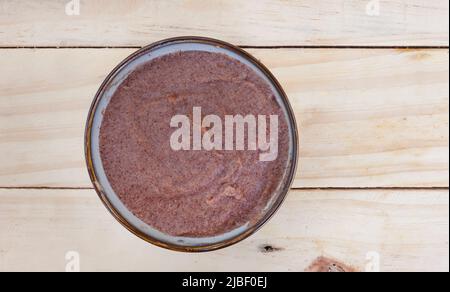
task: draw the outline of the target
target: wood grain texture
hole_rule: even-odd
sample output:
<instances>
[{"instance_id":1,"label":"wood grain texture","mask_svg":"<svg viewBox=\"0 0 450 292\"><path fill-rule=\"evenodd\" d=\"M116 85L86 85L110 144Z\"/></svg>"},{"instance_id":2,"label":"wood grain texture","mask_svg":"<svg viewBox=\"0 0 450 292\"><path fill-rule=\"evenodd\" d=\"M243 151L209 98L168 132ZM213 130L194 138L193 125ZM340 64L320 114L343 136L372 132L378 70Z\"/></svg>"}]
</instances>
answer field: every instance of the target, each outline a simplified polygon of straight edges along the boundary
<instances>
[{"instance_id":1,"label":"wood grain texture","mask_svg":"<svg viewBox=\"0 0 450 292\"><path fill-rule=\"evenodd\" d=\"M448 50L374 50L281 49L277 50L250 50L250 52L267 64L286 89L294 109L300 129L300 164L294 187L448 187L449 175L449 61ZM84 49L14 50L2 49L0 53L0 172L0 187L91 187L85 168L83 142L85 121L90 104L101 82L114 66L134 50L126 49Z\"/></svg>"},{"instance_id":2,"label":"wood grain texture","mask_svg":"<svg viewBox=\"0 0 450 292\"><path fill-rule=\"evenodd\" d=\"M316 259L321 256L336 260L338 264L348 266L364 272L367 262L366 256L370 251L379 253L381 271L449 271L449 191L370 191L366 190L350 191L292 191L284 205L274 218L258 233L241 243L228 249L206 254L184 254L166 251L152 246L137 238L120 226L102 205L93 190L0 190L0 271L65 271L65 254L69 251L76 251L80 254L82 271L283 271L303 271Z\"/></svg>"},{"instance_id":3,"label":"wood grain texture","mask_svg":"<svg viewBox=\"0 0 450 292\"><path fill-rule=\"evenodd\" d=\"M160 39L183 35L199 35L219 38L239 45L256 46L324 46L449 46L449 0L427 0L379 1L380 5L379 15L369 16L366 7L373 0L306 0L302 1L286 0L218 0L208 1L194 0L184 1L174 0L164 1L136 0L132 1L112 0L97 0L81 1L80 16L66 16L65 7L69 0L49 0L33 1L21 0L11 1L1 0L0 5L0 46L141 46Z\"/></svg>"}]
</instances>

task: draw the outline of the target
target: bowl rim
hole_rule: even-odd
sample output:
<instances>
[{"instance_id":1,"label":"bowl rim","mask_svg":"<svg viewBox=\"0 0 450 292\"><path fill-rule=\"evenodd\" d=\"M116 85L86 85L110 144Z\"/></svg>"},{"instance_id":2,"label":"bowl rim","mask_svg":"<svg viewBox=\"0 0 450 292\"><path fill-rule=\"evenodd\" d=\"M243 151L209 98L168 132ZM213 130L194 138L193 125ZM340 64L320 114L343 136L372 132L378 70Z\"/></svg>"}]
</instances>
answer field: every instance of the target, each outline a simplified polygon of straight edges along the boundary
<instances>
[{"instance_id":1,"label":"bowl rim","mask_svg":"<svg viewBox=\"0 0 450 292\"><path fill-rule=\"evenodd\" d=\"M294 112L286 94L281 85L268 68L257 59L243 49L226 42L208 37L190 36L181 36L162 40L143 47L130 55L125 59L111 71L102 83L95 96L90 107L87 118L84 136L84 143L85 157L88 173L95 190L104 205L117 221L125 228L136 236L149 243L159 247L174 251L194 253L214 251L225 248L240 242L254 234L264 226L278 211L285 200L290 190L294 180L297 168L299 152L298 129ZM127 221L116 209L105 194L97 177L92 156L92 147L91 149L93 123L97 107L107 86L115 75L130 62L143 55L162 46L170 45L172 43L199 43L217 46L235 53L253 63L270 81L280 95L282 101L287 113L287 117L292 137L292 156L288 158L292 161L287 176L286 183L271 207L258 222L238 235L226 240L212 244L197 246L186 246L173 244L161 241L156 238L144 233Z\"/></svg>"}]
</instances>

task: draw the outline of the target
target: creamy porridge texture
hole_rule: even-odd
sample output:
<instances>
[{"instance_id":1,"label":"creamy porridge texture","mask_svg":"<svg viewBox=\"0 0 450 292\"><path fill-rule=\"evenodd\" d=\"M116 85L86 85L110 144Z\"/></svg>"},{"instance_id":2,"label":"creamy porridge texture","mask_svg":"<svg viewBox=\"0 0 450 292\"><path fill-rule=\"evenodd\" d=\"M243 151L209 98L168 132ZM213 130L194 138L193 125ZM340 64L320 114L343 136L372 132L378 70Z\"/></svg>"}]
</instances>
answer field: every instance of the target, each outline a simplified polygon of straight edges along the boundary
<instances>
[{"instance_id":1,"label":"creamy porridge texture","mask_svg":"<svg viewBox=\"0 0 450 292\"><path fill-rule=\"evenodd\" d=\"M282 181L287 166L289 153L289 141L287 120L269 85L248 66L223 54L197 51L173 53L152 60L135 69L118 87L105 111L100 131L100 152L104 169L111 186L128 209L144 222L166 234L174 236L205 237L223 234L249 222L254 223L260 219L266 206ZM201 107L202 115L279 115L278 159L266 163L259 160L260 151L173 151L170 146L170 138L174 129L170 127L171 118L176 115L189 115L195 107Z\"/></svg>"}]
</instances>

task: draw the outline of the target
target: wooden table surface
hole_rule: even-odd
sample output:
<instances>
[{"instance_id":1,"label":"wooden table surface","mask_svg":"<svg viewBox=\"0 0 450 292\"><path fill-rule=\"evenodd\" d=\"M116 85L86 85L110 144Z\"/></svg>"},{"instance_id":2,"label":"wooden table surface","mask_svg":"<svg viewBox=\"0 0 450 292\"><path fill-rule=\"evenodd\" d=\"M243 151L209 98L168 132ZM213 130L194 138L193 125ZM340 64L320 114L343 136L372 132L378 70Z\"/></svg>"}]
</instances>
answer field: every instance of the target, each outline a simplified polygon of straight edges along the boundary
<instances>
[{"instance_id":1,"label":"wooden table surface","mask_svg":"<svg viewBox=\"0 0 450 292\"><path fill-rule=\"evenodd\" d=\"M0 271L65 271L67 264L67 252L74 251L79 254L81 271L305 271L319 258L347 270L363 271L378 268L382 271L449 271L449 0L303 0L204 0L166 1L82 0L79 15L67 15L66 0L16 1L0 0ZM273 220L255 235L235 246L208 254L182 254L156 248L131 235L106 211L92 188L84 163L83 136L85 121L90 104L101 82L120 61L140 47L161 39L181 35L198 35L218 38L242 46L268 66L285 88L295 112L300 132L300 162L294 185L287 201Z\"/></svg>"}]
</instances>

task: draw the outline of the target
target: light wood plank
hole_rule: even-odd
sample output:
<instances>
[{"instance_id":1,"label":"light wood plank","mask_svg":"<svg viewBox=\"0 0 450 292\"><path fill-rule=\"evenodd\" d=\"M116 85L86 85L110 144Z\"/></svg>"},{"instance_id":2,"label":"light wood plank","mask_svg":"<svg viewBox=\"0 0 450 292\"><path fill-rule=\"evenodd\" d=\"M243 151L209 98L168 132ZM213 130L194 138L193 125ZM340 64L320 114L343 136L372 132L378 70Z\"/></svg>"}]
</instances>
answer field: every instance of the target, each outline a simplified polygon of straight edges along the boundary
<instances>
[{"instance_id":1,"label":"light wood plank","mask_svg":"<svg viewBox=\"0 0 450 292\"><path fill-rule=\"evenodd\" d=\"M249 50L268 65L284 86L291 100L300 127L300 164L294 187L447 187L449 178L449 61L448 50L352 50L283 49L279 50ZM109 71L132 51L127 49L108 49L8 50L0 50L0 187L91 187L84 161L83 139L86 116L95 92Z\"/></svg>"},{"instance_id":2,"label":"light wood plank","mask_svg":"<svg viewBox=\"0 0 450 292\"><path fill-rule=\"evenodd\" d=\"M69 251L76 251L80 253L81 271L303 271L316 259L321 256L334 259L338 265L349 266L359 271L364 271L367 264L366 255L370 252L377 252L380 256L380 271L449 271L449 191L371 191L367 190L349 191L292 191L286 203L269 224L256 234L238 245L217 252L196 255L171 252L154 247L135 237L118 224L102 205L93 190L0 190L0 271L65 271L65 254Z\"/></svg>"},{"instance_id":3,"label":"light wood plank","mask_svg":"<svg viewBox=\"0 0 450 292\"><path fill-rule=\"evenodd\" d=\"M69 0L45 0L37 1L17 0L0 2L0 46L142 46L164 38L183 35L200 35L218 38L240 45L257 46L307 45L346 46L350 45L397 46L449 46L449 2L445 0L391 0L387 1L369 0L306 0L302 1L286 0L218 0L208 1L196 0L182 1L136 0L132 1L112 0L97 0L81 1L80 16L67 16L65 7ZM367 13L367 4L380 2L379 15L371 16Z\"/></svg>"}]
</instances>

